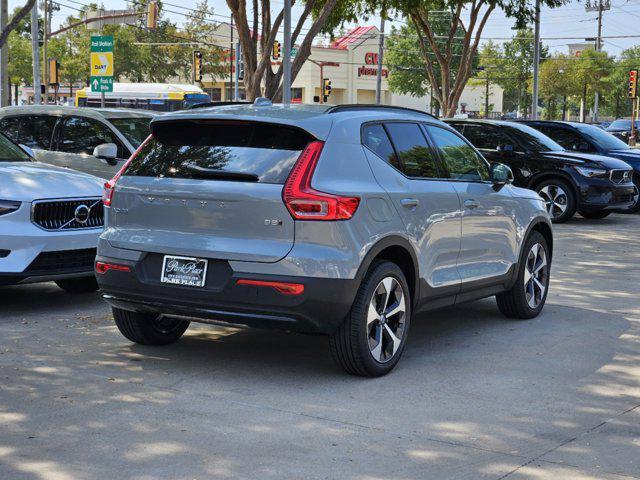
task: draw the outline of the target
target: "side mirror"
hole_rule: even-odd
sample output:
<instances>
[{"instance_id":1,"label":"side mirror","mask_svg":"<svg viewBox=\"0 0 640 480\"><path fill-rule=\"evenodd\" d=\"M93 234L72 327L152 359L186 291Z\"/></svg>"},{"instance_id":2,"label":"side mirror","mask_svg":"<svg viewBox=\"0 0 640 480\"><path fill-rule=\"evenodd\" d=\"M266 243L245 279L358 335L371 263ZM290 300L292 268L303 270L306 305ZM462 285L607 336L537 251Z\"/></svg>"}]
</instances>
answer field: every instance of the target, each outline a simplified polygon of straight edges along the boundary
<instances>
[{"instance_id":1,"label":"side mirror","mask_svg":"<svg viewBox=\"0 0 640 480\"><path fill-rule=\"evenodd\" d=\"M492 163L490 171L491 177L491 181L496 185L500 185L511 184L514 180L514 176L513 172L510 167L501 163Z\"/></svg>"},{"instance_id":2,"label":"side mirror","mask_svg":"<svg viewBox=\"0 0 640 480\"><path fill-rule=\"evenodd\" d=\"M32 158L35 158L35 154L33 150L29 147L25 145L21 144L20 143L20 148Z\"/></svg>"},{"instance_id":3,"label":"side mirror","mask_svg":"<svg viewBox=\"0 0 640 480\"><path fill-rule=\"evenodd\" d=\"M93 151L93 156L99 159L105 160L111 165L117 164L117 157L118 149L116 144L110 143L107 143L96 146Z\"/></svg>"}]
</instances>

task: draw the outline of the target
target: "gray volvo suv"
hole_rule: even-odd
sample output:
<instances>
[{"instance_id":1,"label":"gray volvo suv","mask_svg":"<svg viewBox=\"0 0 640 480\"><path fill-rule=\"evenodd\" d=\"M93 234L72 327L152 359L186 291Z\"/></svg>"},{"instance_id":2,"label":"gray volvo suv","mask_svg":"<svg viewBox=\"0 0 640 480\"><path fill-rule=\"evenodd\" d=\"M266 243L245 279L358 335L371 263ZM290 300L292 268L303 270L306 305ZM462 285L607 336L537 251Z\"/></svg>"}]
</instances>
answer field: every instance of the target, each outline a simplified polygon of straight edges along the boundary
<instances>
[{"instance_id":1,"label":"gray volvo suv","mask_svg":"<svg viewBox=\"0 0 640 480\"><path fill-rule=\"evenodd\" d=\"M205 108L157 117L151 124L152 133L115 178L105 185L106 227L99 241L96 272L104 297L113 307L114 319L121 333L131 341L151 346L177 341L192 321L276 328L329 335L332 356L348 373L375 377L389 372L399 360L407 340L411 320L417 312L496 295L499 310L508 317L525 319L537 316L545 303L549 282L552 248L552 227L542 199L534 191L513 187L509 167L489 163L456 131L426 113L393 107L304 105L286 107L264 103Z\"/></svg>"}]
</instances>

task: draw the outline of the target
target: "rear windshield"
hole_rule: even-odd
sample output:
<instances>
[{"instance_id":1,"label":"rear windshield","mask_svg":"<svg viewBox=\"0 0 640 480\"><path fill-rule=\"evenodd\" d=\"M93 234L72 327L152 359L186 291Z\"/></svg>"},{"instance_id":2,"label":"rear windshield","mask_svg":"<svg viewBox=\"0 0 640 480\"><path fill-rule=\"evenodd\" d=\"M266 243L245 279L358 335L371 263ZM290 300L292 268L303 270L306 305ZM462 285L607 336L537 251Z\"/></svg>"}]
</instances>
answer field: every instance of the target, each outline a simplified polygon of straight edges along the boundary
<instances>
[{"instance_id":1,"label":"rear windshield","mask_svg":"<svg viewBox=\"0 0 640 480\"><path fill-rule=\"evenodd\" d=\"M210 178L231 180L238 179L246 179L242 175L254 177L257 182L284 184L292 167L305 147L313 139L307 134L294 128L279 125L245 122L181 121L179 122L162 122L155 125L152 139L132 162L126 171L126 175L175 178ZM206 175L206 171L214 174L226 172L229 176Z\"/></svg>"}]
</instances>

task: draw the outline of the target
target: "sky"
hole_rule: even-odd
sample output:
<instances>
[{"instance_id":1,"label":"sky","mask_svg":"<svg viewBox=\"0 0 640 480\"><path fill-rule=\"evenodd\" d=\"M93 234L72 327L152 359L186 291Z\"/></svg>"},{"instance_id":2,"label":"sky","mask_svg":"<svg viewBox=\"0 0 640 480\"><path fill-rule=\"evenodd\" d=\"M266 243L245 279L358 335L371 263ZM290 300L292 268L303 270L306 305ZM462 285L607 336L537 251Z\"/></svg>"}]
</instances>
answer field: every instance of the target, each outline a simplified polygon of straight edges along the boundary
<instances>
[{"instance_id":1,"label":"sky","mask_svg":"<svg viewBox=\"0 0 640 480\"><path fill-rule=\"evenodd\" d=\"M597 36L597 13L585 13L584 3L573 1L557 9L544 8L541 13L541 35L544 45L548 46L551 52L568 53L568 44L585 42L585 38ZM640 44L640 0L612 0L611 10L604 12L603 19L603 49L611 55L618 56L623 49ZM496 10L489 20L483 34L482 39L496 38L500 39L513 36L513 21L505 16L503 12ZM185 21L186 8L194 8L197 0L165 0L166 9L171 9L173 13L166 13L173 21L179 24ZM61 23L69 14L76 14L81 5L91 3L90 0L52 0L60 3L61 10L55 14L53 21L54 27ZM209 4L214 10L216 20L222 20L229 15L229 10L224 0L209 0ZM106 9L127 9L127 0L101 0ZM368 20L360 22L360 25L379 25L380 19L374 16ZM302 6L293 6L293 24L302 10ZM9 0L10 10L24 3L24 0ZM282 8L283 0L271 0L274 10ZM626 35L637 35L639 38L605 38L608 37L621 37ZM399 27L401 22L397 21L391 23Z\"/></svg>"}]
</instances>

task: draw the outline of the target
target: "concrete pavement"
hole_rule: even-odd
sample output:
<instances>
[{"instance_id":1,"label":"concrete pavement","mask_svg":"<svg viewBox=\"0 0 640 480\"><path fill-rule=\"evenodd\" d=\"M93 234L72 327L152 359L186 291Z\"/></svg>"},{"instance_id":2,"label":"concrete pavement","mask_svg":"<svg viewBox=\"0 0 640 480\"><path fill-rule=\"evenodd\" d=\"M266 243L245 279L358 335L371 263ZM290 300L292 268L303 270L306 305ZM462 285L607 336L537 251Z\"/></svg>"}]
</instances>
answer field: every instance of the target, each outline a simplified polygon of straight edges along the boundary
<instances>
[{"instance_id":1,"label":"concrete pavement","mask_svg":"<svg viewBox=\"0 0 640 480\"><path fill-rule=\"evenodd\" d=\"M115 330L108 307L95 295L70 296L51 284L0 288L0 479L319 479L582 479L640 479L640 216L613 216L598 222L577 218L557 228L551 291L543 315L531 321L508 321L501 317L492 299L427 314L414 320L406 354L392 374L378 380L347 377L330 361L326 338L276 332L193 325L178 344L157 348L132 345Z\"/></svg>"}]
</instances>

